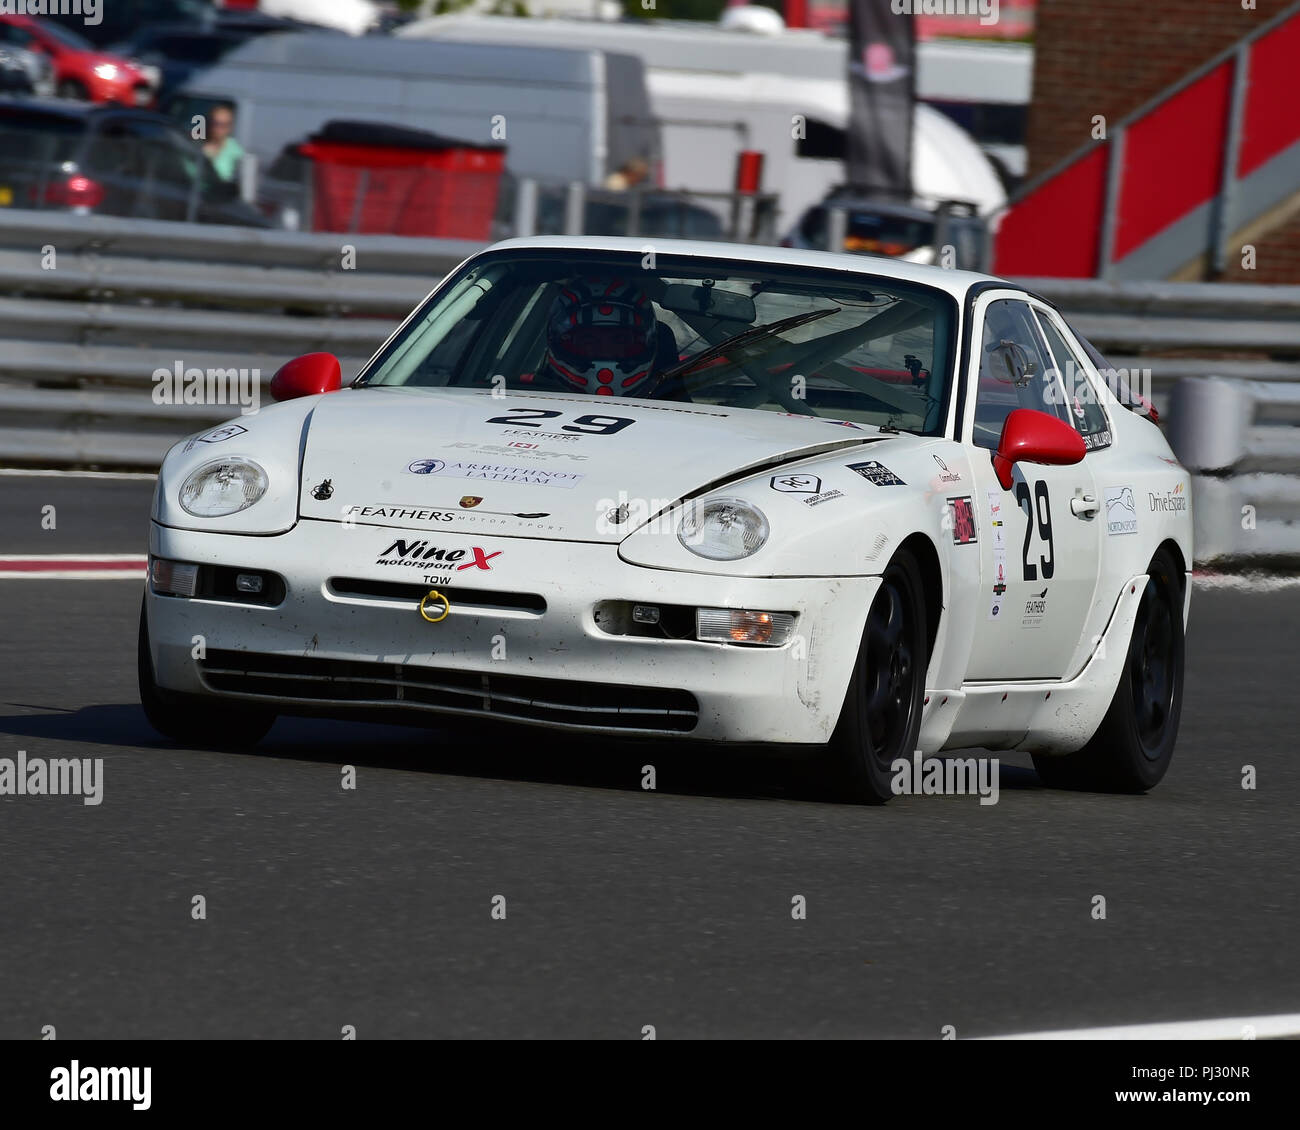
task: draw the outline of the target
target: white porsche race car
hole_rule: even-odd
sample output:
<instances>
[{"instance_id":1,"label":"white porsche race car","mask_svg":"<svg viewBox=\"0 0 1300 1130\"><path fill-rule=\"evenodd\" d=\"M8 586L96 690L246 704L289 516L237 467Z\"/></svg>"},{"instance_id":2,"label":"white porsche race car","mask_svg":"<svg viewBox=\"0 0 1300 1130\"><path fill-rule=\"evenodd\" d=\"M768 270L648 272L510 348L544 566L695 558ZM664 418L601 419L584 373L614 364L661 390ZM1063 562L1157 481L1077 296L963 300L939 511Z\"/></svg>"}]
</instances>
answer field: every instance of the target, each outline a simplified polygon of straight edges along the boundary
<instances>
[{"instance_id":1,"label":"white porsche race car","mask_svg":"<svg viewBox=\"0 0 1300 1130\"><path fill-rule=\"evenodd\" d=\"M161 465L150 529L150 575L140 624L140 696L152 725L179 742L223 745L256 743L280 712L431 720L488 718L566 731L804 748L832 758L858 800L887 800L895 760L957 747L1028 750L1048 784L1146 790L1166 773L1178 730L1192 555L1189 483L1144 403L1102 380L1095 354L1050 304L1001 279L880 259L718 244L541 238L503 242L466 261L423 301L345 389L335 357L314 353L285 364L271 385L278 404L176 445Z\"/></svg>"}]
</instances>

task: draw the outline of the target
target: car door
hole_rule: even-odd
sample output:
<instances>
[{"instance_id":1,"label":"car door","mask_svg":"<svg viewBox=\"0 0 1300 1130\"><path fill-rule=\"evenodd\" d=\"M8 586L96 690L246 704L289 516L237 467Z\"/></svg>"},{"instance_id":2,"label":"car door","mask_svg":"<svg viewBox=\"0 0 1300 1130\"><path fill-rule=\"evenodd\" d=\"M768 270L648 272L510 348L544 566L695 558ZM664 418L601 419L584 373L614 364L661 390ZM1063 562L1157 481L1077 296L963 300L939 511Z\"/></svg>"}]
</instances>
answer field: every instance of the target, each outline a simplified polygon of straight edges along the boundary
<instances>
[{"instance_id":1,"label":"car door","mask_svg":"<svg viewBox=\"0 0 1300 1130\"><path fill-rule=\"evenodd\" d=\"M997 290L981 294L975 304L967 375L966 415L961 438L973 448L975 528L987 531L981 540L981 589L975 614L976 632L966 676L970 682L1067 678L1092 611L1101 543L1095 482L1087 458L1075 466L1015 465L1011 490L1001 488L991 465L1006 415L1019 408L1035 409L1073 423L1061 378L1028 299L1018 292Z\"/></svg>"}]
</instances>

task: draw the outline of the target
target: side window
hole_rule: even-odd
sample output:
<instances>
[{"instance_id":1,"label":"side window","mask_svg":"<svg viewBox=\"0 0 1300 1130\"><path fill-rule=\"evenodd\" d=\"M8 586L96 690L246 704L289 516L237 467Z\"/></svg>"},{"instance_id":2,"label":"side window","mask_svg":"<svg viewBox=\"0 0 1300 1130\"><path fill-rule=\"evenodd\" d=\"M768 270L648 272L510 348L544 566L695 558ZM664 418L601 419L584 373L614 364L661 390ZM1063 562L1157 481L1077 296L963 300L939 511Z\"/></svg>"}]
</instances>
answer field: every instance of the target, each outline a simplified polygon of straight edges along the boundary
<instances>
[{"instance_id":1,"label":"side window","mask_svg":"<svg viewBox=\"0 0 1300 1130\"><path fill-rule=\"evenodd\" d=\"M110 118L100 122L98 132L92 135L82 160L85 170L95 176L103 178L134 178L139 176L140 153L122 121Z\"/></svg>"},{"instance_id":2,"label":"side window","mask_svg":"<svg viewBox=\"0 0 1300 1130\"><path fill-rule=\"evenodd\" d=\"M1054 357L1072 422L1082 437L1088 450L1109 446L1112 441L1108 420L1104 409L1099 400L1096 389L1076 351L1071 348L1047 311L1035 310L1038 321Z\"/></svg>"},{"instance_id":3,"label":"side window","mask_svg":"<svg viewBox=\"0 0 1300 1130\"><path fill-rule=\"evenodd\" d=\"M0 43L6 42L18 48L30 49L34 36L21 27L5 23L0 23Z\"/></svg>"},{"instance_id":4,"label":"side window","mask_svg":"<svg viewBox=\"0 0 1300 1130\"><path fill-rule=\"evenodd\" d=\"M156 183L181 191L188 191L196 177L198 166L197 160L180 148L171 132L160 122L148 119L129 119L126 130L138 147L141 157L142 175Z\"/></svg>"},{"instance_id":5,"label":"side window","mask_svg":"<svg viewBox=\"0 0 1300 1130\"><path fill-rule=\"evenodd\" d=\"M980 353L972 443L991 450L997 447L1005 419L1014 409L1025 408L1046 412L1063 420L1068 418L1063 391L1051 357L1029 305L1020 300L1004 299L990 302L985 311Z\"/></svg>"}]
</instances>

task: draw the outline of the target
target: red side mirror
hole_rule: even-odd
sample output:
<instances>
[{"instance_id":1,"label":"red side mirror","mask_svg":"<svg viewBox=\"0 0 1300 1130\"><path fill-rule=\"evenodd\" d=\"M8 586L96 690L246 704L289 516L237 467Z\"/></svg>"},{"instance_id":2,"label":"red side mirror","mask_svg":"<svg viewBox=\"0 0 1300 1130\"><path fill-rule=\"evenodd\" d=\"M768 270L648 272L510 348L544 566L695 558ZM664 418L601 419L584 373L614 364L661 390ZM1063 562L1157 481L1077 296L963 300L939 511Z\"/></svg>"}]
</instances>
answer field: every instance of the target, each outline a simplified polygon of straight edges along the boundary
<instances>
[{"instance_id":1,"label":"red side mirror","mask_svg":"<svg viewBox=\"0 0 1300 1130\"><path fill-rule=\"evenodd\" d=\"M270 388L272 398L277 401L285 401L301 397L336 391L341 388L341 365L332 353L318 352L300 356L284 364L274 375Z\"/></svg>"},{"instance_id":2,"label":"red side mirror","mask_svg":"<svg viewBox=\"0 0 1300 1130\"><path fill-rule=\"evenodd\" d=\"M1029 409L1016 409L1006 416L997 451L993 458L994 470L1002 489L1011 489L1013 468L1017 461L1049 465L1074 465L1083 460L1087 451L1082 438L1070 424L1045 412Z\"/></svg>"}]
</instances>

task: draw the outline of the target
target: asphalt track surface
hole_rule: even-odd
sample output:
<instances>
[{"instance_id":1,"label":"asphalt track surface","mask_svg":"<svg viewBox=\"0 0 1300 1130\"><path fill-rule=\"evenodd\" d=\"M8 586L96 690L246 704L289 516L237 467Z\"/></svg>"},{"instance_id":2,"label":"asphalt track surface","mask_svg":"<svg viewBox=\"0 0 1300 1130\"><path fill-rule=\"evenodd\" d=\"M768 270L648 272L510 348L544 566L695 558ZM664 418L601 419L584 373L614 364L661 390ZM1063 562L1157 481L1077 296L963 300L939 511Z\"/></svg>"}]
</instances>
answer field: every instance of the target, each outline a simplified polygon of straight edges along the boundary
<instances>
[{"instance_id":1,"label":"asphalt track surface","mask_svg":"<svg viewBox=\"0 0 1300 1130\"><path fill-rule=\"evenodd\" d=\"M0 797L0 1037L34 1038L49 1024L64 1038L338 1037L349 1023L361 1037L617 1037L638 1039L649 1024L660 1037L936 1037L951 1024L959 1038L1080 1027L1300 1012L1297 800L1300 792L1294 720L1300 593L1200 592L1194 595L1182 735L1170 776L1149 796L1127 797L1047 791L1019 754L1002 765L1000 803L981 807L974 797L900 797L881 810L831 804L801 763L669 748L281 719L254 755L172 749L150 731L138 707L133 658L141 588L134 581L0 581L0 756L104 758L105 800L96 808L69 797ZM149 483L0 478L0 553L143 552ZM39 530L39 505L57 503L57 530ZM657 765L658 791L641 790L641 765ZM357 766L357 790L340 789L341 766ZM207 920L191 920L193 895L206 896ZM807 920L791 919L793 896L807 898ZM490 917L494 895L506 896L506 920ZM1240 787L1245 764L1259 774L1254 792ZM1107 898L1106 920L1091 917L1094 895Z\"/></svg>"}]
</instances>

